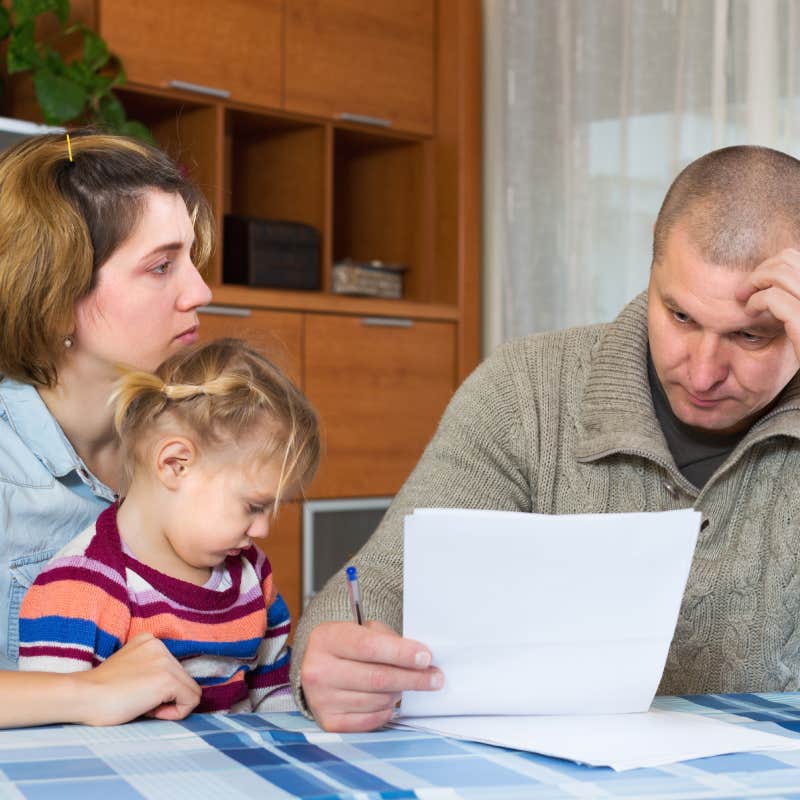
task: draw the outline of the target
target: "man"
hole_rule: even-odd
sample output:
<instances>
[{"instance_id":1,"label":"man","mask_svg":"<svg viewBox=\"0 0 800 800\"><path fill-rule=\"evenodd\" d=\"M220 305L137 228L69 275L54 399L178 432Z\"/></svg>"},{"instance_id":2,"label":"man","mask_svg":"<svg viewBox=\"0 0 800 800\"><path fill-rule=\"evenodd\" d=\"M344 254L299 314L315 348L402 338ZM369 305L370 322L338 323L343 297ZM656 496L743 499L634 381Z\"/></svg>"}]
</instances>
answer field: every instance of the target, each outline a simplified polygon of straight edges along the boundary
<instances>
[{"instance_id":1,"label":"man","mask_svg":"<svg viewBox=\"0 0 800 800\"><path fill-rule=\"evenodd\" d=\"M703 513L701 532L660 690L664 694L800 689L800 402L800 170L800 162L777 151L753 147L732 147L710 153L686 167L670 188L656 222L649 290L630 303L613 323L537 335L507 343L477 369L456 393L430 445L371 539L356 558L367 615L378 621L360 629L349 620L345 581L338 575L311 604L297 631L293 680L297 694L324 728L362 731L385 723L403 689L436 690L444 681L424 644L401 639L402 599L402 520L412 508L434 506L484 508L556 514L649 511L693 507Z\"/></svg>"}]
</instances>

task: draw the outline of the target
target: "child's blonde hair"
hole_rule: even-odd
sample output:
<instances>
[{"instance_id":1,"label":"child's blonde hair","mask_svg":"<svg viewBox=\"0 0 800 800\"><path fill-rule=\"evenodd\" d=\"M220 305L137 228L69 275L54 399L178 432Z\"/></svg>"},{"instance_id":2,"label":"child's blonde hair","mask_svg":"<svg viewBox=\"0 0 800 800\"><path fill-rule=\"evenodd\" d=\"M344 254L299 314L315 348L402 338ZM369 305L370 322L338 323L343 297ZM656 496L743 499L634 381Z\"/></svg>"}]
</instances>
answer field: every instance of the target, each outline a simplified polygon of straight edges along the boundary
<instances>
[{"instance_id":1,"label":"child's blonde hair","mask_svg":"<svg viewBox=\"0 0 800 800\"><path fill-rule=\"evenodd\" d=\"M320 458L320 439L316 414L301 391L267 358L241 340L226 338L186 348L163 363L155 372L128 371L117 381L110 400L115 406L115 424L124 448L125 484L129 483L134 466L151 438L147 435L165 414L186 429L200 448L250 441L268 429L264 438L262 455L265 462L280 457L281 467L275 502L275 509L287 485L301 489L313 478Z\"/></svg>"}]
</instances>

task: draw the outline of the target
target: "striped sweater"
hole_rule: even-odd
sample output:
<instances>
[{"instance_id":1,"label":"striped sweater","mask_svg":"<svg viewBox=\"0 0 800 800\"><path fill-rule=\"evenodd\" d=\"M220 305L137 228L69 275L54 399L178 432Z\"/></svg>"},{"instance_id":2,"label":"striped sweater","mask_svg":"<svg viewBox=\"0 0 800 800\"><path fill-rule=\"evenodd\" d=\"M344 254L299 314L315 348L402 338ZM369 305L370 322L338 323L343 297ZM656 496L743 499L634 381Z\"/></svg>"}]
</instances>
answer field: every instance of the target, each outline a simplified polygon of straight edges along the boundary
<instances>
[{"instance_id":1,"label":"striped sweater","mask_svg":"<svg viewBox=\"0 0 800 800\"><path fill-rule=\"evenodd\" d=\"M202 587L168 576L138 561L122 545L116 522L116 509L113 505L100 515L95 524L78 536L50 561L25 596L20 613L20 669L69 673L96 667L140 632L146 631L161 640L202 688L202 699L196 711L255 710L268 695L273 700L285 694L291 653L287 645L290 622L287 606L274 588L269 560L253 546L215 568L209 581Z\"/></svg>"}]
</instances>

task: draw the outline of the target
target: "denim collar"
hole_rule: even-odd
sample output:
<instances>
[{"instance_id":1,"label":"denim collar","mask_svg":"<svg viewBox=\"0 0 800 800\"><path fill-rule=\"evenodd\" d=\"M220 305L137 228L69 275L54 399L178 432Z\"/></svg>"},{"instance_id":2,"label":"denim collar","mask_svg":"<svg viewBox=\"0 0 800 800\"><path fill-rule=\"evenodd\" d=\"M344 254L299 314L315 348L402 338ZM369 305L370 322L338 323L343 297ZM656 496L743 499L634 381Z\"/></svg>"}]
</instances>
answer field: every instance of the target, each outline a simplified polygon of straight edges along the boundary
<instances>
[{"instance_id":1,"label":"denim collar","mask_svg":"<svg viewBox=\"0 0 800 800\"><path fill-rule=\"evenodd\" d=\"M0 413L26 446L55 478L62 478L74 472L98 494L112 501L115 494L90 472L47 407L34 386L5 377L0 380Z\"/></svg>"}]
</instances>

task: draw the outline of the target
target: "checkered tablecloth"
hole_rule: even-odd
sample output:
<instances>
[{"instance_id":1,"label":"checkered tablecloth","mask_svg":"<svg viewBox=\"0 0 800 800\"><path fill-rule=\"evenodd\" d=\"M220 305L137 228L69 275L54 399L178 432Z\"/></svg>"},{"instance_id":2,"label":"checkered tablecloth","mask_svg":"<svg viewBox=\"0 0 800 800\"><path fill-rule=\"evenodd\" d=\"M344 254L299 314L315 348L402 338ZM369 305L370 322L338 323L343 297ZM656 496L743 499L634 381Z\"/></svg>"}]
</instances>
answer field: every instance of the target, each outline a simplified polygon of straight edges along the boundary
<instances>
[{"instance_id":1,"label":"checkered tablecloth","mask_svg":"<svg viewBox=\"0 0 800 800\"><path fill-rule=\"evenodd\" d=\"M618 773L606 768L588 768L557 759L407 731L389 730L366 734L326 734L296 712L288 714L194 715L179 723L148 720L108 729L60 725L0 732L0 797L71 800L132 800L136 798L161 798L194 800L240 798L420 798L424 800L535 798L722 798L745 797L800 798L800 751L730 755L696 760L656 769L641 769ZM689 711L783 735L800 737L800 694L748 694L656 699L658 708Z\"/></svg>"}]
</instances>

